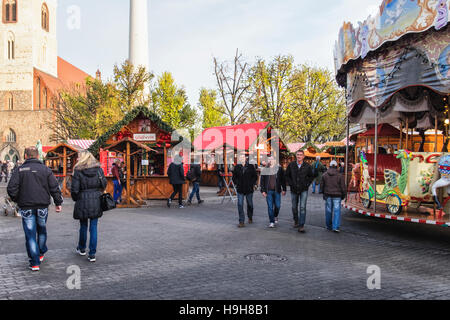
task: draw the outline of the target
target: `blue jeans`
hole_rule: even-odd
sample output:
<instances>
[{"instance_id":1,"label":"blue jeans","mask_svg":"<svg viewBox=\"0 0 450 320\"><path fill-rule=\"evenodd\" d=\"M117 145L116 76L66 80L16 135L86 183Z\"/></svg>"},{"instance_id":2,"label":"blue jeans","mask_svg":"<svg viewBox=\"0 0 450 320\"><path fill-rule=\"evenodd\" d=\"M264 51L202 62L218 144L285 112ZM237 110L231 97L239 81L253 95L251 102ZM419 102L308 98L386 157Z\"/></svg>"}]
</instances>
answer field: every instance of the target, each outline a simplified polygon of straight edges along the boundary
<instances>
[{"instance_id":1,"label":"blue jeans","mask_svg":"<svg viewBox=\"0 0 450 320\"><path fill-rule=\"evenodd\" d=\"M113 181L114 185L114 189L113 196L114 201L117 202L119 199L121 202L122 198L122 192L123 188L122 184L119 184L119 181L115 179Z\"/></svg>"},{"instance_id":2,"label":"blue jeans","mask_svg":"<svg viewBox=\"0 0 450 320\"><path fill-rule=\"evenodd\" d=\"M97 218L95 219L88 219L90 220L89 231L90 236L89 247L89 256L95 256L96 252L97 242L97 228L98 220ZM86 250L87 234L88 225L88 221L87 219L85 220L80 220L79 241L78 245L78 249L82 250Z\"/></svg>"},{"instance_id":3,"label":"blue jeans","mask_svg":"<svg viewBox=\"0 0 450 320\"><path fill-rule=\"evenodd\" d=\"M306 217L306 206L307 204L308 190L304 191L299 194L292 192L291 193L292 210L293 216L294 221L299 224L299 227L303 227L305 223ZM300 201L300 215L299 212L298 207Z\"/></svg>"},{"instance_id":4,"label":"blue jeans","mask_svg":"<svg viewBox=\"0 0 450 320\"><path fill-rule=\"evenodd\" d=\"M313 180L312 187L312 192L315 193L316 186L316 182L314 181ZM320 190L320 183L317 183L317 186L319 190L318 191Z\"/></svg>"},{"instance_id":5,"label":"blue jeans","mask_svg":"<svg viewBox=\"0 0 450 320\"><path fill-rule=\"evenodd\" d=\"M266 199L268 207L268 212L270 223L274 223L275 221L275 217L277 217L281 206L281 193L279 193L273 190L267 191L267 195Z\"/></svg>"},{"instance_id":6,"label":"blue jeans","mask_svg":"<svg viewBox=\"0 0 450 320\"><path fill-rule=\"evenodd\" d=\"M249 219L252 219L253 213L253 193L250 193L246 195L239 193L237 193L238 199L238 205L239 221L240 223L244 223L245 219L244 208L244 198L246 199L247 203L247 215Z\"/></svg>"},{"instance_id":7,"label":"blue jeans","mask_svg":"<svg viewBox=\"0 0 450 320\"><path fill-rule=\"evenodd\" d=\"M48 250L46 245L47 237L46 224L48 216L48 208L44 208L42 209L31 209L19 210L22 217L22 223L25 234L26 246L27 253L30 260L30 265L35 266L39 266L40 264L39 256L45 254Z\"/></svg>"},{"instance_id":8,"label":"blue jeans","mask_svg":"<svg viewBox=\"0 0 450 320\"><path fill-rule=\"evenodd\" d=\"M191 193L189 197L189 201L190 203L193 197L195 193L196 194L197 200L200 201L199 187L199 183L197 182L193 182L193 188Z\"/></svg>"},{"instance_id":9,"label":"blue jeans","mask_svg":"<svg viewBox=\"0 0 450 320\"><path fill-rule=\"evenodd\" d=\"M326 224L327 229L332 230L330 229L337 230L338 230L340 225L341 200L341 198L340 197L336 198L328 197L326 200L325 206Z\"/></svg>"}]
</instances>

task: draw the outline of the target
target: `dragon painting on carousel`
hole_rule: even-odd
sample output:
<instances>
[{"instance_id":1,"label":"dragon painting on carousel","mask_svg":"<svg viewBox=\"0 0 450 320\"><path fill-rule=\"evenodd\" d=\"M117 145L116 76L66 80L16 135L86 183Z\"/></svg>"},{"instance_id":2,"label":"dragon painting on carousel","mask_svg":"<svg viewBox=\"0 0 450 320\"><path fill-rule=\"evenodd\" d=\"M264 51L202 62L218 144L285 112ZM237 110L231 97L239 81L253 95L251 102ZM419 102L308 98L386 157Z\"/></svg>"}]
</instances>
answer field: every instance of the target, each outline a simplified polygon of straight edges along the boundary
<instances>
[{"instance_id":1,"label":"dragon painting on carousel","mask_svg":"<svg viewBox=\"0 0 450 320\"><path fill-rule=\"evenodd\" d=\"M392 154L377 155L377 179L376 190L374 190L374 159L373 154L367 154L362 151L360 155L361 165L361 172L360 195L364 207L369 208L376 197L377 203L385 203L390 214L399 215L402 211L403 207L408 206L416 208L420 206L432 206L435 201L438 205L438 209L441 209L441 214L444 214L442 210L443 209L437 194L437 189L443 187L447 187L447 194L450 194L450 155L444 155L441 153L411 152L406 150L400 150ZM450 197L444 197L444 206L447 201ZM439 173L443 176L439 180Z\"/></svg>"}]
</instances>

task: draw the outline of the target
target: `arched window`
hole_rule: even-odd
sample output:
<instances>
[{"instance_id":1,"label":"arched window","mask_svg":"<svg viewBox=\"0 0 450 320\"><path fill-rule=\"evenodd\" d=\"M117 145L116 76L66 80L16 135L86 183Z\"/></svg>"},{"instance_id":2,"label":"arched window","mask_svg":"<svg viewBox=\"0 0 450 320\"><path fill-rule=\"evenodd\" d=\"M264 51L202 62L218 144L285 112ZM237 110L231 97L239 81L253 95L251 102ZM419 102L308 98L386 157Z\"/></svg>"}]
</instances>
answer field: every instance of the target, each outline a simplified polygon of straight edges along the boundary
<instances>
[{"instance_id":1,"label":"arched window","mask_svg":"<svg viewBox=\"0 0 450 320\"><path fill-rule=\"evenodd\" d=\"M43 91L43 108L46 109L47 109L47 88L44 88Z\"/></svg>"},{"instance_id":2,"label":"arched window","mask_svg":"<svg viewBox=\"0 0 450 320\"><path fill-rule=\"evenodd\" d=\"M16 136L15 132L11 129L9 129L9 130L6 137L6 142L16 142Z\"/></svg>"},{"instance_id":3,"label":"arched window","mask_svg":"<svg viewBox=\"0 0 450 320\"><path fill-rule=\"evenodd\" d=\"M36 78L35 96L35 100L37 109L40 109L41 107L41 89L40 78Z\"/></svg>"},{"instance_id":4,"label":"arched window","mask_svg":"<svg viewBox=\"0 0 450 320\"><path fill-rule=\"evenodd\" d=\"M13 33L12 32L8 32L7 39L7 59L10 60L14 60L15 58L15 38Z\"/></svg>"},{"instance_id":5,"label":"arched window","mask_svg":"<svg viewBox=\"0 0 450 320\"><path fill-rule=\"evenodd\" d=\"M12 93L8 93L6 94L5 103L5 110L13 110L14 106L14 101Z\"/></svg>"},{"instance_id":6,"label":"arched window","mask_svg":"<svg viewBox=\"0 0 450 320\"><path fill-rule=\"evenodd\" d=\"M42 28L48 32L49 30L49 13L47 5L45 3L42 5L41 12L41 22Z\"/></svg>"},{"instance_id":7,"label":"arched window","mask_svg":"<svg viewBox=\"0 0 450 320\"><path fill-rule=\"evenodd\" d=\"M13 23L17 22L17 0L3 0L3 22L6 23Z\"/></svg>"}]
</instances>

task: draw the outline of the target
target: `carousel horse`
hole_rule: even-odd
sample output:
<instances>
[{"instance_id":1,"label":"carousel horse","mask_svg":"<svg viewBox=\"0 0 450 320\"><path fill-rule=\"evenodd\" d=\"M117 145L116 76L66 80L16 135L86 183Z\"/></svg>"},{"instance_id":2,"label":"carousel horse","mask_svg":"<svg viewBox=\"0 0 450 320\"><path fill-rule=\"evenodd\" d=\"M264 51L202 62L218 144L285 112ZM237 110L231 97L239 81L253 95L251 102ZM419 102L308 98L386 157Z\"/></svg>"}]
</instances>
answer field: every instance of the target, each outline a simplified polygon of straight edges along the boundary
<instances>
[{"instance_id":1,"label":"carousel horse","mask_svg":"<svg viewBox=\"0 0 450 320\"><path fill-rule=\"evenodd\" d=\"M450 155L447 155L442 157L438 164L438 169L441 175L441 178L435 182L432 186L432 193L435 201L438 207L442 211L443 207L439 201L437 194L437 189L440 188L447 187L447 192L450 196ZM445 201L444 204L445 206Z\"/></svg>"}]
</instances>

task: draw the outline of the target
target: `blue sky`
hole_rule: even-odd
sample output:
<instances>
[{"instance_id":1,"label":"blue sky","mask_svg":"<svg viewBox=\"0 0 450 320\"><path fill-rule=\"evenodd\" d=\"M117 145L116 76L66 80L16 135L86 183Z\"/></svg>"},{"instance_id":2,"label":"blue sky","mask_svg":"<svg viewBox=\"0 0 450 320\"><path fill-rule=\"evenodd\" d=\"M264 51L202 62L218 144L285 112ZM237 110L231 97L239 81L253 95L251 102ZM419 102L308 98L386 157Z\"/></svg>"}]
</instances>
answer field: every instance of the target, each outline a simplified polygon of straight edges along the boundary
<instances>
[{"instance_id":1,"label":"blue sky","mask_svg":"<svg viewBox=\"0 0 450 320\"><path fill-rule=\"evenodd\" d=\"M190 104L196 106L198 102L199 91L202 87L215 88L213 57L217 57L220 61L232 59L238 47L247 61L251 63L258 57L270 59L279 54L292 54L297 64L305 62L333 70L333 48L339 29L344 21L356 22L364 20L377 9L382 0L249 0L149 0L149 23L150 69L157 76L166 71L171 71L177 84L186 88ZM58 55L90 74L94 76L97 69L101 69L103 80L111 77L114 64L120 64L128 58L129 0L58 0ZM69 27L71 15L68 11L71 6L76 6L80 13L80 24L75 28Z\"/></svg>"}]
</instances>

